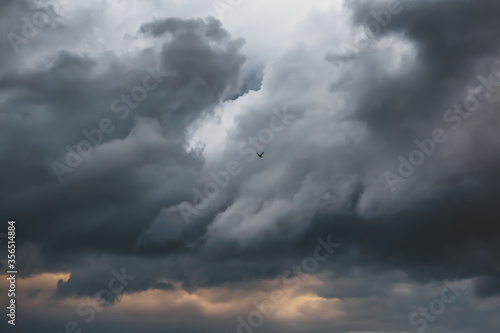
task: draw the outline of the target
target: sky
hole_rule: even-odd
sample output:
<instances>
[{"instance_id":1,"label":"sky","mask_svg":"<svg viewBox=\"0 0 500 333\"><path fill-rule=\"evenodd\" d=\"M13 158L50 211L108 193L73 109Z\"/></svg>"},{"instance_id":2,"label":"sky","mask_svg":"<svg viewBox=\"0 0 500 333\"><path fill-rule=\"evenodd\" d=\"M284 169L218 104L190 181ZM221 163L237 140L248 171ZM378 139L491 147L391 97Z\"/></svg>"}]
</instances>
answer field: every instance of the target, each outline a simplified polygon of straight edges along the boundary
<instances>
[{"instance_id":1,"label":"sky","mask_svg":"<svg viewBox=\"0 0 500 333\"><path fill-rule=\"evenodd\" d=\"M272 0L88 0L1 0L0 5L0 239L2 332L91 333L117 332L296 333L491 333L500 329L500 211L497 204L500 196L500 38L500 2L492 0ZM8 221L15 221L15 320L11 324L7 248Z\"/></svg>"}]
</instances>

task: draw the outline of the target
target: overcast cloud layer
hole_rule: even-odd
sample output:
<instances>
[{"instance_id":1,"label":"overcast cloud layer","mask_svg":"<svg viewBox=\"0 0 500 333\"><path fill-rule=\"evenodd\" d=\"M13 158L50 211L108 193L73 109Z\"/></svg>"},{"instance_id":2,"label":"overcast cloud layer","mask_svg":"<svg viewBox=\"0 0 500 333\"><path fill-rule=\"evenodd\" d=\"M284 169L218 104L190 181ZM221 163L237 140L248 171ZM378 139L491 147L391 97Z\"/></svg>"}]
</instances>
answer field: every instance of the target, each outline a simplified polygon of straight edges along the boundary
<instances>
[{"instance_id":1,"label":"overcast cloud layer","mask_svg":"<svg viewBox=\"0 0 500 333\"><path fill-rule=\"evenodd\" d=\"M500 330L500 212L498 205L500 194L500 2L492 0L312 1L38 1L0 1L0 221L17 220L18 316L15 329L2 320L2 330L61 332L69 320L77 323L83 332L368 332L484 333ZM130 277L122 291L109 293L93 319L77 312L79 305L95 300L123 268ZM282 290L287 297L261 325L252 325L248 315L258 308L252 303L269 299L273 290ZM308 270L305 258L314 258L315 266ZM5 296L9 285L2 283L0 293ZM6 270L6 254L1 257L2 270ZM335 252L323 244L336 243ZM329 257L318 261L318 253ZM292 265L303 265L300 273Z\"/></svg>"}]
</instances>

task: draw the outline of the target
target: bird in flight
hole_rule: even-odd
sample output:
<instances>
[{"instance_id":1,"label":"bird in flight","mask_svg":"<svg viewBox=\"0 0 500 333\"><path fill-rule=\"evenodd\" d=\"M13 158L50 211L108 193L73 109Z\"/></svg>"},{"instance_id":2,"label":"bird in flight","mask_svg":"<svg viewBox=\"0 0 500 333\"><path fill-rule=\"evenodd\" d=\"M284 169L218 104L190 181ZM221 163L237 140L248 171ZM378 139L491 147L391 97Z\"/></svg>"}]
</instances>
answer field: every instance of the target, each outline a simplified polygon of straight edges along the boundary
<instances>
[{"instance_id":1,"label":"bird in flight","mask_svg":"<svg viewBox=\"0 0 500 333\"><path fill-rule=\"evenodd\" d=\"M263 151L261 154L260 154L256 152L259 157L262 158L262 157L264 153Z\"/></svg>"}]
</instances>

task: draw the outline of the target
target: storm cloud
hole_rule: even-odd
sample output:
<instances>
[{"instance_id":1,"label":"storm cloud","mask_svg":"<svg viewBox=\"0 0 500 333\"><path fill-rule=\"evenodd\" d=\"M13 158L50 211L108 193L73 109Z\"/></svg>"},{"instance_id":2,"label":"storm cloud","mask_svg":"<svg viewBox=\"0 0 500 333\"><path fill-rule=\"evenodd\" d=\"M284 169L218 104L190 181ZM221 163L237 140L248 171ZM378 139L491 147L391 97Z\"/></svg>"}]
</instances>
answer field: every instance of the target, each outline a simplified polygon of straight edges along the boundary
<instances>
[{"instance_id":1,"label":"storm cloud","mask_svg":"<svg viewBox=\"0 0 500 333\"><path fill-rule=\"evenodd\" d=\"M23 24L39 11L51 12L50 20L31 39L14 46L8 37L0 42L0 211L1 221L16 220L18 278L29 286L19 300L26 307L17 324L25 329L62 330L66 321L75 320L75 308L110 288L110 282L122 268L134 278L104 303L89 331L139 331L206 332L234 331L256 308L274 290L282 290L288 300L255 331L374 332L425 330L429 332L490 332L499 329L500 285L500 213L497 202L500 195L499 147L500 67L499 54L500 4L493 0L381 1L320 1L316 4L251 2L233 2L222 23L213 13L213 3L185 3L91 2L87 3L7 1L0 5L0 31L23 36ZM433 321L418 313L419 308L436 305L452 282L467 286ZM294 269L317 254L318 238L342 245L312 272ZM217 194L207 192L209 182L217 186ZM290 281L301 281L300 288L290 290ZM142 327L134 320L145 315Z\"/></svg>"}]
</instances>

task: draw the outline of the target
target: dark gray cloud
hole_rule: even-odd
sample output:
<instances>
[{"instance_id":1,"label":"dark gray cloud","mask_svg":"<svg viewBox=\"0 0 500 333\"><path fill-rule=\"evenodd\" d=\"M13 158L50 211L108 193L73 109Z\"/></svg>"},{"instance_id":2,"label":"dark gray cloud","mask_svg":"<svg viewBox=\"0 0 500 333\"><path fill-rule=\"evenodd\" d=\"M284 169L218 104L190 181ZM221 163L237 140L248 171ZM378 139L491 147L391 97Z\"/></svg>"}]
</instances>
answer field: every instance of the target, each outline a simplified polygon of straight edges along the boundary
<instances>
[{"instance_id":1,"label":"dark gray cloud","mask_svg":"<svg viewBox=\"0 0 500 333\"><path fill-rule=\"evenodd\" d=\"M6 97L2 103L2 141L13 143L2 148L2 173L6 175L1 196L3 200L3 216L21 221L33 221L46 227L38 229L21 223L19 228L24 234L23 242L33 242L41 255L38 265L24 265L23 274L30 274L45 264L45 269L71 269L73 256L81 253L102 252L132 254L137 236L149 221L160 203L149 196L167 183L177 188L168 195L173 200L190 195L184 186L193 180L196 172L203 164L203 159L197 151L190 149L185 139L185 128L195 120L211 112L211 108L224 98L238 90L239 71L245 59L238 51L242 41L220 40L217 47L210 45L215 33L228 34L212 21L199 20L199 27L207 24L208 36L195 30L167 41L159 54L149 49L128 64L120 63L118 56L110 55L108 59L93 59L88 56L66 51L61 52L41 68L25 70L11 69L0 76L0 88ZM66 145L75 146L85 138L81 130L93 131L103 118L109 118L116 129L102 139L99 147L94 146L94 154L88 158L70 174L64 174L64 182L58 182L51 164L54 160L65 164ZM135 110L119 99L134 87L142 84L144 76L149 74L147 67L160 74L168 70L170 74ZM116 99L121 103L116 104L131 115L123 120L109 108ZM111 60L110 65L97 69L97 65ZM97 153L108 146L112 153Z\"/></svg>"},{"instance_id":2,"label":"dark gray cloud","mask_svg":"<svg viewBox=\"0 0 500 333\"><path fill-rule=\"evenodd\" d=\"M81 27L58 18L48 31L27 44L23 51L44 50L35 67L12 54L6 41L0 42L0 143L2 186L0 192L0 220L17 219L20 246L18 264L22 277L48 272L71 272L70 278L59 282L53 300L96 295L112 278L111 270L124 268L135 277L123 293L157 290L173 291L177 282L188 292L237 282L255 289L257 280L274 278L313 253L317 237L330 236L343 247L317 270L325 283L318 291L319 297L344 299L343 309L348 315L337 322L307 326L307 332L346 331L409 331L408 315L440 293L438 282L457 278L473 281L473 292L447 311L429 332L487 332L498 328L498 321L487 311L472 307L472 302L495 302L499 294L500 218L496 199L500 194L498 89L455 129L442 116L456 103L461 103L480 82L478 75L500 81L498 38L500 5L497 1L402 1L402 9L360 50L343 53L339 44L319 53L313 41L292 45L261 69L247 67L244 39L229 32L215 18L199 19L163 18L141 22L134 40L144 42L138 50L92 54L52 46L59 35L64 46L79 31L86 36ZM193 201L193 188L202 189L210 179L208 172L223 170L229 160L237 160L242 171L186 225L178 211L180 203ZM387 171L397 173L399 155L406 157L417 148L414 141L428 139L435 128L444 128L449 138L392 193L383 175ZM86 139L82 131L98 128L103 118L109 118L115 129L93 147L93 153L59 183L52 167L53 160L65 163L65 148ZM215 158L201 147L191 147L191 134L215 120L222 123L221 104L224 113L236 112ZM388 2L359 1L344 2L344 15L350 15L349 30L375 20L369 12L386 10ZM248 139L255 136L285 109L293 118L262 148L252 146ZM2 13L13 13L0 26L3 32L33 9L29 2L4 2ZM146 74L150 83L158 83L142 101L126 102L137 86L143 86ZM207 331L228 330L227 321L212 320ZM399 284L409 284L422 294L393 292ZM186 332L207 324L201 319L197 324L172 327L177 332ZM283 331L279 324L268 323L265 332ZM96 329L98 333L113 325L105 319ZM255 157L255 151L265 150L264 160ZM38 289L29 293L35 300L41 296ZM453 318L461 313L468 323Z\"/></svg>"},{"instance_id":3,"label":"dark gray cloud","mask_svg":"<svg viewBox=\"0 0 500 333\"><path fill-rule=\"evenodd\" d=\"M483 298L494 297L500 294L500 280L497 278L490 277L487 277L483 278L479 278L476 283L475 286L475 292L478 297Z\"/></svg>"}]
</instances>

